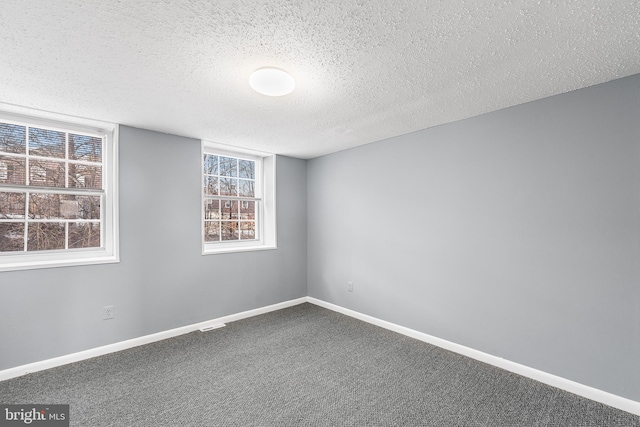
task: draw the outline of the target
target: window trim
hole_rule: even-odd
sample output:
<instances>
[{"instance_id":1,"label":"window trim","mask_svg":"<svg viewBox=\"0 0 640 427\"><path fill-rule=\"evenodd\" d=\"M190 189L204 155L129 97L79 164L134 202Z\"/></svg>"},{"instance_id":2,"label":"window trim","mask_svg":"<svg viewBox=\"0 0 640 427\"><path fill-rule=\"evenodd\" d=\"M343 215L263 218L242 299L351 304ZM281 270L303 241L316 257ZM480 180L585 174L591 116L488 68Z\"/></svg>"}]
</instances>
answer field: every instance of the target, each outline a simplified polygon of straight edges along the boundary
<instances>
[{"instance_id":1,"label":"window trim","mask_svg":"<svg viewBox=\"0 0 640 427\"><path fill-rule=\"evenodd\" d=\"M277 249L276 194L276 155L259 151L233 147L228 145L202 140L201 145L200 165L201 199L200 207L201 217L201 242L202 255L268 250ZM260 186L259 198L261 202L256 226L259 236L256 240L236 241L205 242L205 192L203 160L205 154L212 154L225 155L237 158L244 158L256 161L256 185Z\"/></svg>"},{"instance_id":2,"label":"window trim","mask_svg":"<svg viewBox=\"0 0 640 427\"><path fill-rule=\"evenodd\" d=\"M100 219L103 248L92 248L40 251L28 253L0 253L0 272L5 271L25 270L45 268L115 263L120 261L119 257L118 178L118 146L119 126L116 124L74 117L5 104L0 104L0 120L4 120L34 126L40 126L50 129L58 129L65 132L76 132L86 134L100 135L106 137L106 142L102 148L103 152L102 170L104 187L104 205L101 213L104 217ZM64 191L63 188L44 189L44 191ZM34 186L33 189L41 189Z\"/></svg>"}]
</instances>

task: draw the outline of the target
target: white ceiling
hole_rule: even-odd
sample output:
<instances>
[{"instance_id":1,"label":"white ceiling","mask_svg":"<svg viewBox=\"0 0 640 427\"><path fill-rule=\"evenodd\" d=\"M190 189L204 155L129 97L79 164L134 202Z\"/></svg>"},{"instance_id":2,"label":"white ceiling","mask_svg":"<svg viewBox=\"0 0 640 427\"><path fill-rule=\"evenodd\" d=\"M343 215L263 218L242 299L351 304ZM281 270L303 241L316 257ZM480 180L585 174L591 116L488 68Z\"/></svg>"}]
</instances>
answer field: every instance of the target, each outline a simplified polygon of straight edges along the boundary
<instances>
[{"instance_id":1,"label":"white ceiling","mask_svg":"<svg viewBox=\"0 0 640 427\"><path fill-rule=\"evenodd\" d=\"M303 158L310 158L630 75L640 73L640 0L466 0L379 1L361 0L254 1L246 0L2 0L0 7L0 102L128 125ZM265 66L278 66L295 76L298 86L292 94L276 99L257 94L248 87L250 72Z\"/></svg>"}]
</instances>

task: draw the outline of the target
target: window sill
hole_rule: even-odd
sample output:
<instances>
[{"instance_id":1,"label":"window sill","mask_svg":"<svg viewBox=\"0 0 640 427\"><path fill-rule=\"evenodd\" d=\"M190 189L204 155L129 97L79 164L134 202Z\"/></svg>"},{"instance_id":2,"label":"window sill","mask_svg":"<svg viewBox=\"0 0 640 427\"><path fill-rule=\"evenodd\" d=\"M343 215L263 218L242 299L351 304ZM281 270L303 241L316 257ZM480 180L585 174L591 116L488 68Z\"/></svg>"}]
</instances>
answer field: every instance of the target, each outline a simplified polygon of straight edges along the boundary
<instances>
[{"instance_id":1,"label":"window sill","mask_svg":"<svg viewBox=\"0 0 640 427\"><path fill-rule=\"evenodd\" d=\"M46 259L47 257L40 258L36 260L27 260L23 258L22 260L4 260L0 256L0 272L9 271L29 270L36 269L62 267L92 265L114 263L119 263L119 257L114 255L102 256L92 254L92 256L80 257L59 258L55 259Z\"/></svg>"},{"instance_id":2,"label":"window sill","mask_svg":"<svg viewBox=\"0 0 640 427\"><path fill-rule=\"evenodd\" d=\"M253 244L249 245L228 245L222 244L218 247L207 247L203 248L202 255L211 255L229 253L247 252L278 249L276 245Z\"/></svg>"}]
</instances>

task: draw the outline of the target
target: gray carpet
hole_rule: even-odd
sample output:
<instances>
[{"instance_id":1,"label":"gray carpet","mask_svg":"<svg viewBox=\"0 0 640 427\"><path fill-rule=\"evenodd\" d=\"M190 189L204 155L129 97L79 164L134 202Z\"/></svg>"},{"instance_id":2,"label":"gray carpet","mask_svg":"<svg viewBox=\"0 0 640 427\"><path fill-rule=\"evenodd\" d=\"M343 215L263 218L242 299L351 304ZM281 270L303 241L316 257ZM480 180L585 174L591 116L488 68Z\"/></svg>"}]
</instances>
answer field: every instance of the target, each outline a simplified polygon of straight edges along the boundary
<instances>
[{"instance_id":1,"label":"gray carpet","mask_svg":"<svg viewBox=\"0 0 640 427\"><path fill-rule=\"evenodd\" d=\"M113 426L435 426L640 426L640 417L577 396L497 368L310 304L297 306L228 324L225 328L203 333L197 332L6 381L0 383L0 403L62 403L71 405L71 425L88 427Z\"/></svg>"}]
</instances>

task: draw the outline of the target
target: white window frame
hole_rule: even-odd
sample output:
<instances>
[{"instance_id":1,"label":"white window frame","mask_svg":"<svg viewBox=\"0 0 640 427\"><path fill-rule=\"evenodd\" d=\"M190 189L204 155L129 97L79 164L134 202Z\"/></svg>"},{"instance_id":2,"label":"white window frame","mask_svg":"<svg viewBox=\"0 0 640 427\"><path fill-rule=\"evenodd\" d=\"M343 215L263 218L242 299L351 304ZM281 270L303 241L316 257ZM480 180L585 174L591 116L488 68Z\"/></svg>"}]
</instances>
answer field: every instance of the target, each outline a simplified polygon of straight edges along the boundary
<instances>
[{"instance_id":1,"label":"white window frame","mask_svg":"<svg viewBox=\"0 0 640 427\"><path fill-rule=\"evenodd\" d=\"M222 144L202 140L200 161L201 201L200 207L201 213L201 231L202 255L277 249L276 212L276 155L247 149L237 148ZM205 154L213 154L257 161L256 162L256 199L260 200L257 204L256 240L234 241L205 242L205 191L203 158Z\"/></svg>"},{"instance_id":2,"label":"white window frame","mask_svg":"<svg viewBox=\"0 0 640 427\"><path fill-rule=\"evenodd\" d=\"M0 253L0 271L27 270L32 269L96 264L115 263L119 262L118 182L118 125L111 123L73 117L10 105L0 104L0 120L23 125L58 130L65 132L86 134L104 137L102 169L103 188L104 198L101 204L101 217L100 221L101 235L101 248L92 248L55 250L27 252L12 252ZM12 186L0 186L0 190L4 188L10 190Z\"/></svg>"}]
</instances>

